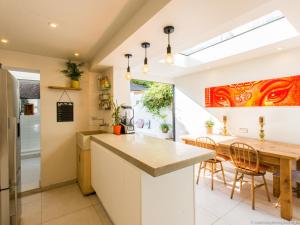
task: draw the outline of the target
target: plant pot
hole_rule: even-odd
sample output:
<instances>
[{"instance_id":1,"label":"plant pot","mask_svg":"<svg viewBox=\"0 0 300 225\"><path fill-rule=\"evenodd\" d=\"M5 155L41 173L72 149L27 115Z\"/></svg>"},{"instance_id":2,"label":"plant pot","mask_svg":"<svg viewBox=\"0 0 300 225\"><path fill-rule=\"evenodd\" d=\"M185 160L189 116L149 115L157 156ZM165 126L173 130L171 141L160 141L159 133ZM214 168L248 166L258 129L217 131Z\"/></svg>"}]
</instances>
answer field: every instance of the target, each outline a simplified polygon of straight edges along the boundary
<instances>
[{"instance_id":1,"label":"plant pot","mask_svg":"<svg viewBox=\"0 0 300 225\"><path fill-rule=\"evenodd\" d=\"M121 130L122 126L120 125L116 125L114 126L113 127L113 133L116 135L120 135L121 134Z\"/></svg>"},{"instance_id":2,"label":"plant pot","mask_svg":"<svg viewBox=\"0 0 300 225\"><path fill-rule=\"evenodd\" d=\"M170 128L165 127L167 128L162 128L162 132L164 133L168 133L169 129Z\"/></svg>"},{"instance_id":3,"label":"plant pot","mask_svg":"<svg viewBox=\"0 0 300 225\"><path fill-rule=\"evenodd\" d=\"M207 134L212 134L213 132L213 127L206 127L207 131Z\"/></svg>"},{"instance_id":4,"label":"plant pot","mask_svg":"<svg viewBox=\"0 0 300 225\"><path fill-rule=\"evenodd\" d=\"M80 88L80 82L77 80L71 80L71 88Z\"/></svg>"}]
</instances>

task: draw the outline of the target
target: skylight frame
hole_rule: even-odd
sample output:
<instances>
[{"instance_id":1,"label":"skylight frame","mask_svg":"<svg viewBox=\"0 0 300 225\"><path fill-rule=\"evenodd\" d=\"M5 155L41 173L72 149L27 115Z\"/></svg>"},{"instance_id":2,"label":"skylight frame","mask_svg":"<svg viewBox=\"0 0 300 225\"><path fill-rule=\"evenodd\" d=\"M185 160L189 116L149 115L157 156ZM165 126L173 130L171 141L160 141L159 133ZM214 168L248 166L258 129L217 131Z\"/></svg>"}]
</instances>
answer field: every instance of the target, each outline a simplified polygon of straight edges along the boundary
<instances>
[{"instance_id":1,"label":"skylight frame","mask_svg":"<svg viewBox=\"0 0 300 225\"><path fill-rule=\"evenodd\" d=\"M220 35L219 35L189 49L183 51L183 52L177 54L179 54L185 56L192 56L192 55L223 43L243 35L255 30L261 28L270 24L286 18L279 10L276 10L271 13L252 21L233 29ZM252 28L246 30L238 33L232 36L229 35L233 33L237 30L242 29L242 27L252 26L250 25L253 24ZM220 40L214 43L209 44L209 42L213 42L214 39L220 39L222 40ZM229 36L223 40L222 41L223 36ZM256 26L255 23L260 23Z\"/></svg>"}]
</instances>

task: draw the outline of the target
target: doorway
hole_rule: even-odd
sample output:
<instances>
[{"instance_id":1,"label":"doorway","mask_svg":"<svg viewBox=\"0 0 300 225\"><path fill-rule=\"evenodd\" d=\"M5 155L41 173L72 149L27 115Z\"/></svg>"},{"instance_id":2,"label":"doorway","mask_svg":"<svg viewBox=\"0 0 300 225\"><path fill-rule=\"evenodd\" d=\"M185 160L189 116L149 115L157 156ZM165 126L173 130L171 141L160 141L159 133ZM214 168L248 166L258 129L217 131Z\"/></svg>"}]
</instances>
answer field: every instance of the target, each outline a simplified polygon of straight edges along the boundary
<instances>
[{"instance_id":1,"label":"doorway","mask_svg":"<svg viewBox=\"0 0 300 225\"><path fill-rule=\"evenodd\" d=\"M10 70L10 73L15 76L19 83L19 92L20 98L19 102L20 112L20 123L21 145L21 192L29 191L40 188L40 74L37 72L29 72L18 70Z\"/></svg>"},{"instance_id":2,"label":"doorway","mask_svg":"<svg viewBox=\"0 0 300 225\"><path fill-rule=\"evenodd\" d=\"M174 95L174 85L172 84L163 83L151 81L133 79L130 81L131 101L135 114L134 118L135 132L154 137L170 140L175 140L175 118Z\"/></svg>"}]
</instances>

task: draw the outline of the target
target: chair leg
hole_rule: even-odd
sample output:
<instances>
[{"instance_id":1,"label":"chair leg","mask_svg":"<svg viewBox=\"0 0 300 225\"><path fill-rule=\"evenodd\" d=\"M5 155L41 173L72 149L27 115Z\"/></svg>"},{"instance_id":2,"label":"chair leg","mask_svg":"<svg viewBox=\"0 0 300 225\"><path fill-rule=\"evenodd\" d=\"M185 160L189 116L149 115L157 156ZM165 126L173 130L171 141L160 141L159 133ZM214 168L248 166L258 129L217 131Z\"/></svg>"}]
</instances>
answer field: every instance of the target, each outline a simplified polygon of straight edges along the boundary
<instances>
[{"instance_id":1,"label":"chair leg","mask_svg":"<svg viewBox=\"0 0 300 225\"><path fill-rule=\"evenodd\" d=\"M206 173L206 170L207 162L204 162L204 177Z\"/></svg>"},{"instance_id":2,"label":"chair leg","mask_svg":"<svg viewBox=\"0 0 300 225\"><path fill-rule=\"evenodd\" d=\"M244 175L243 173L240 179L240 190L242 190L243 181Z\"/></svg>"},{"instance_id":3,"label":"chair leg","mask_svg":"<svg viewBox=\"0 0 300 225\"><path fill-rule=\"evenodd\" d=\"M234 181L231 194L231 198L232 200L233 196L236 185L238 173L238 172L236 169Z\"/></svg>"},{"instance_id":4,"label":"chair leg","mask_svg":"<svg viewBox=\"0 0 300 225\"><path fill-rule=\"evenodd\" d=\"M199 183L199 179L201 171L202 166L202 162L200 162L198 173L197 182L196 181L197 185Z\"/></svg>"},{"instance_id":5,"label":"chair leg","mask_svg":"<svg viewBox=\"0 0 300 225\"><path fill-rule=\"evenodd\" d=\"M211 163L212 168L211 169L211 190L213 190L214 186L214 177L215 163Z\"/></svg>"},{"instance_id":6,"label":"chair leg","mask_svg":"<svg viewBox=\"0 0 300 225\"><path fill-rule=\"evenodd\" d=\"M224 171L223 166L221 161L220 163L221 169L224 183L226 186L226 183Z\"/></svg>"},{"instance_id":7,"label":"chair leg","mask_svg":"<svg viewBox=\"0 0 300 225\"><path fill-rule=\"evenodd\" d=\"M252 209L255 210L255 191L254 180L254 176L252 176L251 179L252 180L251 185L251 190L252 204Z\"/></svg>"},{"instance_id":8,"label":"chair leg","mask_svg":"<svg viewBox=\"0 0 300 225\"><path fill-rule=\"evenodd\" d=\"M271 202L271 200L269 192L267 185L267 183L264 175L263 174L263 179L265 188L267 195L268 201Z\"/></svg>"}]
</instances>

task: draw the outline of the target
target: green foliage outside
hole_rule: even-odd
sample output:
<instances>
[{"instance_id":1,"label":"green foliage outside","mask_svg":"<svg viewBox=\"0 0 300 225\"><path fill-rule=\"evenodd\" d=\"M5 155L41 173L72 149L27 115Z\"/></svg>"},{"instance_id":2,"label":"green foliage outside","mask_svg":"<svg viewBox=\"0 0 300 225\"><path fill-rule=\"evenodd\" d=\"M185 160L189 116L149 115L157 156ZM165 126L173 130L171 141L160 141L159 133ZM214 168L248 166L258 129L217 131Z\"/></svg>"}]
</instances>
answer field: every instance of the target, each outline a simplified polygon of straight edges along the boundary
<instances>
[{"instance_id":1,"label":"green foliage outside","mask_svg":"<svg viewBox=\"0 0 300 225\"><path fill-rule=\"evenodd\" d=\"M131 82L137 85L143 86L147 88L149 88L156 82L142 80L132 79Z\"/></svg>"},{"instance_id":2,"label":"green foliage outside","mask_svg":"<svg viewBox=\"0 0 300 225\"><path fill-rule=\"evenodd\" d=\"M146 109L155 116L156 116L164 120L167 117L161 113L162 109L164 109L172 105L173 101L173 90L171 85L153 82L149 84L149 88L145 91L143 99L143 104Z\"/></svg>"}]
</instances>

